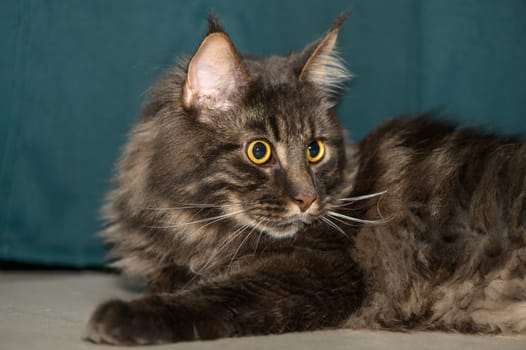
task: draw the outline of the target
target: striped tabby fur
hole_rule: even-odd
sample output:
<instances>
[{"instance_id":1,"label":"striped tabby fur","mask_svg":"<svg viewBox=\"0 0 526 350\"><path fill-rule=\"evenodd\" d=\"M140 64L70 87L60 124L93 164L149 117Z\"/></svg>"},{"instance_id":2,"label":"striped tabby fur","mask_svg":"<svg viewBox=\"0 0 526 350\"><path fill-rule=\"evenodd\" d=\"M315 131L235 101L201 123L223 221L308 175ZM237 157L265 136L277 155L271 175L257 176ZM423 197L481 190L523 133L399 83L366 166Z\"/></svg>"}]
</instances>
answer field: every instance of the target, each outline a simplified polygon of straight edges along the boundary
<instances>
[{"instance_id":1,"label":"striped tabby fur","mask_svg":"<svg viewBox=\"0 0 526 350\"><path fill-rule=\"evenodd\" d=\"M398 118L383 124L358 144L347 144L334 112L339 87L350 75L334 51L341 17L321 39L301 52L282 57L257 58L239 55L217 21L211 18L208 35L192 58L181 62L150 90L144 113L132 131L116 169L115 183L104 212L108 225L103 234L116 259L113 265L127 273L143 276L151 286L151 294L130 302L114 300L101 304L91 316L84 338L97 343L124 344L148 344L341 327L404 330L410 329L500 333L526 333L526 144L521 139L500 137L442 122L430 115ZM272 144L273 159L263 166L253 164L245 154L248 142L263 138ZM320 162L312 165L306 159L306 146L315 139L325 140L326 154ZM315 199L307 206L300 198Z\"/></svg>"}]
</instances>

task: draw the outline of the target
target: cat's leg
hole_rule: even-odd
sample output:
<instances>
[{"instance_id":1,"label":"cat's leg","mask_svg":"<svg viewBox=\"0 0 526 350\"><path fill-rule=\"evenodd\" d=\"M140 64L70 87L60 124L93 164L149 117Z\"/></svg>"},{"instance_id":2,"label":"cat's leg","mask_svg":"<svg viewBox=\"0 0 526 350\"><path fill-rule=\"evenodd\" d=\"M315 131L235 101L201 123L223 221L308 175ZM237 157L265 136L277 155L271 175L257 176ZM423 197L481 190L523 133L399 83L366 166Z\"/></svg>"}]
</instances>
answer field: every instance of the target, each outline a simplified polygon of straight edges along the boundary
<instances>
[{"instance_id":1,"label":"cat's leg","mask_svg":"<svg viewBox=\"0 0 526 350\"><path fill-rule=\"evenodd\" d=\"M123 344L150 344L249 335L265 334L318 329L340 326L362 302L363 290L361 274L346 253L293 253L266 258L258 261L253 265L231 274L224 274L211 281L201 283L187 290L174 294L161 294L149 296L129 302L114 300L102 304L96 309L87 326L85 338L96 343Z\"/></svg>"},{"instance_id":2,"label":"cat's leg","mask_svg":"<svg viewBox=\"0 0 526 350\"><path fill-rule=\"evenodd\" d=\"M499 264L485 276L478 275L471 278L464 278L464 282L458 283L459 279L454 279L450 282L433 288L434 292L429 299L434 301L430 311L431 317L422 325L422 329L436 329L469 333L522 334L526 334L526 247L513 250L506 264Z\"/></svg>"},{"instance_id":3,"label":"cat's leg","mask_svg":"<svg viewBox=\"0 0 526 350\"><path fill-rule=\"evenodd\" d=\"M496 276L487 276L481 299L473 301L471 318L478 325L488 331L506 334L526 334L526 246L513 251L507 264L500 269Z\"/></svg>"}]
</instances>

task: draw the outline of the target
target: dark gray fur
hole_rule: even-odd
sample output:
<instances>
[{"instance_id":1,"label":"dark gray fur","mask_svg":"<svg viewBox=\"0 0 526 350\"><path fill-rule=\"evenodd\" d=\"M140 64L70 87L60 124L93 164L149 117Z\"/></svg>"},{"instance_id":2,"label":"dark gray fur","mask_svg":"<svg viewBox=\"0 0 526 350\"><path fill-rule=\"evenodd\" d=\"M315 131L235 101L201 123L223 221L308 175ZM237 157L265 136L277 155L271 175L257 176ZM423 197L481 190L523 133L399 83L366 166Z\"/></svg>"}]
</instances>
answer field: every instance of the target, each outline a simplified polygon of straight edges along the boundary
<instances>
[{"instance_id":1,"label":"dark gray fur","mask_svg":"<svg viewBox=\"0 0 526 350\"><path fill-rule=\"evenodd\" d=\"M398 118L381 125L359 144L347 144L334 112L335 95L320 78L307 71L309 59L340 29L341 17L325 36L301 52L284 57L257 58L240 55L241 72L248 77L231 98L236 103L227 110L203 110L185 107L182 102L189 60L183 61L150 90L142 117L135 126L116 169L115 184L105 209L108 226L103 235L111 245L116 267L144 277L151 287L151 294L130 302L115 300L101 304L92 315L84 337L96 343L127 344L147 344L341 327L404 330L410 329L502 333L526 333L526 145L522 139L500 137L438 121L434 115ZM263 167L252 164L245 155L247 141L263 137L276 145L276 159ZM290 220L291 196L315 191L317 213ZM315 138L324 138L329 153L319 164L309 165L305 158L305 147ZM218 21L212 18L209 33L223 33ZM341 74L332 83L343 77L340 65L327 74Z\"/></svg>"}]
</instances>

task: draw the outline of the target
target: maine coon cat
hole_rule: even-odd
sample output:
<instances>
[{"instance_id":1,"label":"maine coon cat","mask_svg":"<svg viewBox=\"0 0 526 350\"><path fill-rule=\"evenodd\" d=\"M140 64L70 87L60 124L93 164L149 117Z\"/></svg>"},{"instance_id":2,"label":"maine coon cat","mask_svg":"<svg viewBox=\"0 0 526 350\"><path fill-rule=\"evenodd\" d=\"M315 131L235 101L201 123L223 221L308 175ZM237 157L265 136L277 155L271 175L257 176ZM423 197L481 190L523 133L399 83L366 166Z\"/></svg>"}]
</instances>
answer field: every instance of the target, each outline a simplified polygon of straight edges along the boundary
<instances>
[{"instance_id":1,"label":"maine coon cat","mask_svg":"<svg viewBox=\"0 0 526 350\"><path fill-rule=\"evenodd\" d=\"M521 139L500 137L439 121L431 115L399 117L380 126L358 144L348 144L334 112L341 86L350 76L335 51L336 37L344 19L340 17L325 35L299 53L261 58L239 54L217 21L211 17L208 34L192 57L182 61L151 89L142 116L134 128L116 169L115 183L105 210L108 225L104 235L117 259L115 265L128 273L143 276L150 284L151 294L129 302L114 300L99 305L86 327L85 338L95 343L126 344L148 344L341 327L404 330L408 329L495 333L526 333L526 144Z\"/></svg>"}]
</instances>

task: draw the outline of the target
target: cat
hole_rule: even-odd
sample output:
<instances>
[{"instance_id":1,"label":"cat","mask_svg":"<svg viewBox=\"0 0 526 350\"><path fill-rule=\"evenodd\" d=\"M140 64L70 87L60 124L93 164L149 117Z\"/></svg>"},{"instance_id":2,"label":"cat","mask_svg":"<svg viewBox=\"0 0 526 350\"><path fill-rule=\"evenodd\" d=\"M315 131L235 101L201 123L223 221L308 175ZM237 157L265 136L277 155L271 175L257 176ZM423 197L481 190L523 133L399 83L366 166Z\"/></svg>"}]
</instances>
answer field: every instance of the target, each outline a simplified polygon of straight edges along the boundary
<instances>
[{"instance_id":1,"label":"cat","mask_svg":"<svg viewBox=\"0 0 526 350\"><path fill-rule=\"evenodd\" d=\"M526 333L526 144L521 138L496 136L474 129L460 128L431 113L395 118L379 126L359 143L348 143L335 112L344 84L351 77L335 48L339 30L346 17L342 14L319 40L288 56L262 58L239 54L217 19L210 16L208 33L193 56L182 61L149 90L147 102L117 165L114 186L104 210L107 223L103 236L111 246L117 269L146 278L152 293L133 301L110 300L98 306L87 323L84 338L95 343L124 344L151 344L344 327L397 330L437 330L476 333Z\"/></svg>"}]
</instances>

